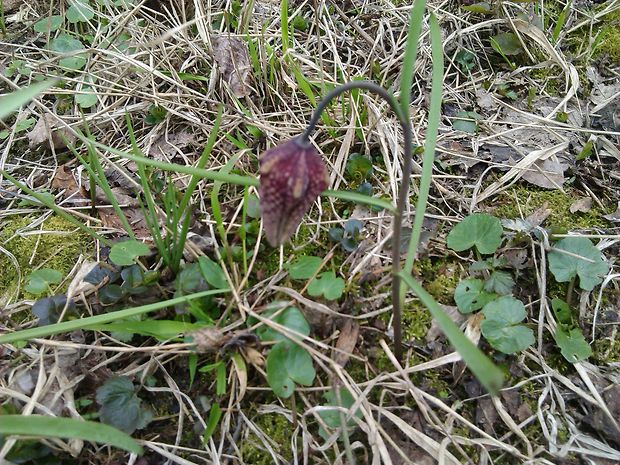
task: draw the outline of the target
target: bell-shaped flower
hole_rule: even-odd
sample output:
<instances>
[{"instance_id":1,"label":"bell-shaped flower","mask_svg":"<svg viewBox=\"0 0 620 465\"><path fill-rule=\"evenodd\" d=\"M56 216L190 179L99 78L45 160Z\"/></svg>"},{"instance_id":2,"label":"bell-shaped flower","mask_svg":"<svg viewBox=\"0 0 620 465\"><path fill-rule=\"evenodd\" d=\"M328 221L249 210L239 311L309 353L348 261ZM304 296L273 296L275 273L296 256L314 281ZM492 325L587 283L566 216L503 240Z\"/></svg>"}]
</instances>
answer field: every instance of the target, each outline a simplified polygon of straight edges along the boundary
<instances>
[{"instance_id":1,"label":"bell-shaped flower","mask_svg":"<svg viewBox=\"0 0 620 465\"><path fill-rule=\"evenodd\" d=\"M293 234L300 223L304 215L322 191L328 187L329 181L327 169L319 153L309 142L298 137L267 151L260 157L260 180L259 189L261 213L263 220L266 239L274 247L283 243Z\"/></svg>"}]
</instances>

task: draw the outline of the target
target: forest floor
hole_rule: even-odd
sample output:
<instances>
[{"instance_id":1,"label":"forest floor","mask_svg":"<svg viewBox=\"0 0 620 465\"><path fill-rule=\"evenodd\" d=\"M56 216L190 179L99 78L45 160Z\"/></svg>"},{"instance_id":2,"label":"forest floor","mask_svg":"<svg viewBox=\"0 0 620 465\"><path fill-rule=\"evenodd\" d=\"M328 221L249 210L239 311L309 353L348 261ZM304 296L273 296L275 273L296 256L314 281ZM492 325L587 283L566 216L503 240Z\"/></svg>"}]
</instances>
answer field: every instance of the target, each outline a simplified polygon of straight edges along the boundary
<instances>
[{"instance_id":1,"label":"forest floor","mask_svg":"<svg viewBox=\"0 0 620 465\"><path fill-rule=\"evenodd\" d=\"M5 94L44 78L62 76L51 89L0 123L0 167L26 189L0 175L0 336L38 327L41 335L0 345L0 415L52 415L106 422L131 434L145 448L142 457L105 445L73 440L0 437L0 463L179 464L597 464L620 464L620 274L618 265L620 230L620 1L428 2L413 70L402 69L412 2L391 0L349 1L129 0L3 1L0 37L0 93ZM401 74L413 72L411 109L415 146L426 145L433 64L429 27L430 12L439 20L444 59L441 113L428 206L412 275L503 373L503 389L491 396L467 367L415 293L406 293L403 317L405 356L401 364L394 355L391 286L392 213L380 204L395 203L402 175L403 148L399 122L384 100L369 92L353 91L331 104L311 138L329 168L330 189L375 196L376 205L359 204L338 195L321 195L285 246L273 248L264 239L256 181L261 153L301 134L322 94L351 80L371 80L399 96ZM417 150L404 226L410 231L420 190L421 158ZM145 311L102 323L80 325L81 319L136 307ZM193 166L235 178L238 183L194 175ZM75 323L71 330L44 333L61 320ZM214 293L184 302L184 296L210 290ZM129 157L143 154L158 166ZM178 243L185 226L188 241ZM405 259L409 234L401 246Z\"/></svg>"}]
</instances>

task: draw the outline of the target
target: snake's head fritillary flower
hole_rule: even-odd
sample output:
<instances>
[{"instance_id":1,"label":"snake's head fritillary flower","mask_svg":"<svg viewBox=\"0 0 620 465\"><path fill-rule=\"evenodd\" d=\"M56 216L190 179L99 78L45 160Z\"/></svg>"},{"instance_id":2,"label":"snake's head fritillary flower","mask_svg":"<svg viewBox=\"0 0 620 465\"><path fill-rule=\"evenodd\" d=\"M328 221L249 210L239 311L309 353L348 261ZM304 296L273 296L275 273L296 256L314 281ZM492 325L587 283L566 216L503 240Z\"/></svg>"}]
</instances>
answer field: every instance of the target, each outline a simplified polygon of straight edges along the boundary
<instances>
[{"instance_id":1,"label":"snake's head fritillary flower","mask_svg":"<svg viewBox=\"0 0 620 465\"><path fill-rule=\"evenodd\" d=\"M261 213L263 220L266 239L274 247L282 244L292 235L301 221L304 215L322 191L328 187L329 181L327 169L318 151L310 144L301 138L296 138L267 151L260 157L260 180L259 189Z\"/></svg>"}]
</instances>

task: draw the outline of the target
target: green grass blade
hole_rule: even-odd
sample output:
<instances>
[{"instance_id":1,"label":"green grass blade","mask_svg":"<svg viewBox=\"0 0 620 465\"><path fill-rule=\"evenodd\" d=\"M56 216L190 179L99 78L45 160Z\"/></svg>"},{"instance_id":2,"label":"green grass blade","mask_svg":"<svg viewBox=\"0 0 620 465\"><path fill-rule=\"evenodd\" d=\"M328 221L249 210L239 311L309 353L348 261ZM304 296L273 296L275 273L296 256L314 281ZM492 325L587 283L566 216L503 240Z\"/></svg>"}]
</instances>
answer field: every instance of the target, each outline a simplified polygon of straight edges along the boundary
<instances>
[{"instance_id":1,"label":"green grass blade","mask_svg":"<svg viewBox=\"0 0 620 465\"><path fill-rule=\"evenodd\" d=\"M163 301L153 303L137 307L69 321L54 324L0 335L0 343L11 343L17 341L25 341L36 338L40 338L86 328L92 325L99 325L109 323L139 315L144 314L190 301L197 298L228 292L228 289L216 289L196 293Z\"/></svg>"},{"instance_id":2,"label":"green grass blade","mask_svg":"<svg viewBox=\"0 0 620 465\"><path fill-rule=\"evenodd\" d=\"M400 97L399 95L402 113L409 121L410 115L411 86L412 87L415 62L417 57L418 43L421 31L426 4L426 0L416 0L410 14L409 26L403 61L401 76Z\"/></svg>"},{"instance_id":3,"label":"green grass blade","mask_svg":"<svg viewBox=\"0 0 620 465\"><path fill-rule=\"evenodd\" d=\"M209 158L212 150L216 143L223 112L223 107L220 105L215 121L214 121L212 130L210 131L208 139L204 149L198 161L197 166L198 169L204 169ZM184 212L190 201L192 195L197 185L202 178L201 176L193 175L192 176L185 193L179 206L181 213Z\"/></svg>"},{"instance_id":4,"label":"green grass blade","mask_svg":"<svg viewBox=\"0 0 620 465\"><path fill-rule=\"evenodd\" d=\"M111 242L88 227L56 205L45 196L39 194L29 188L14 178L5 171L0 168L0 175L8 179L15 186L41 203L69 222L95 239L100 241L104 244L110 246Z\"/></svg>"},{"instance_id":5,"label":"green grass blade","mask_svg":"<svg viewBox=\"0 0 620 465\"><path fill-rule=\"evenodd\" d=\"M282 52L284 56L290 45L289 37L288 22L288 0L281 0L280 20L281 24L282 44Z\"/></svg>"},{"instance_id":6,"label":"green grass blade","mask_svg":"<svg viewBox=\"0 0 620 465\"><path fill-rule=\"evenodd\" d=\"M322 193L322 195L343 200L359 203L371 206L374 206L385 209L391 212L395 211L395 206L391 202L378 198L365 195L357 192L337 190L327 190Z\"/></svg>"},{"instance_id":7,"label":"green grass blade","mask_svg":"<svg viewBox=\"0 0 620 465\"><path fill-rule=\"evenodd\" d=\"M0 415L0 434L7 435L33 436L37 437L69 439L77 439L109 445L140 455L143 451L141 446L127 434L106 424L75 419L36 415L23 416L19 415Z\"/></svg>"},{"instance_id":8,"label":"green grass blade","mask_svg":"<svg viewBox=\"0 0 620 465\"><path fill-rule=\"evenodd\" d=\"M420 178L419 194L416 206L416 213L413 224L411 237L403 270L408 274L411 273L419 242L426 209L432 176L436 143L441 112L443 77L444 68L443 63L443 52L439 26L435 16L431 14L430 19L430 26L432 53L432 79L430 105L424 150L421 180Z\"/></svg>"},{"instance_id":9,"label":"green grass blade","mask_svg":"<svg viewBox=\"0 0 620 465\"><path fill-rule=\"evenodd\" d=\"M427 308L442 330L454 348L461 356L469 368L490 393L494 393L501 388L503 381L503 373L498 367L494 365L488 357L464 335L458 327L446 313L441 308L432 296L417 282L407 273L401 271L400 275L402 279L418 297Z\"/></svg>"},{"instance_id":10,"label":"green grass blade","mask_svg":"<svg viewBox=\"0 0 620 465\"><path fill-rule=\"evenodd\" d=\"M18 90L7 95L0 97L0 119L3 119L37 96L57 83L56 79L43 81Z\"/></svg>"}]
</instances>

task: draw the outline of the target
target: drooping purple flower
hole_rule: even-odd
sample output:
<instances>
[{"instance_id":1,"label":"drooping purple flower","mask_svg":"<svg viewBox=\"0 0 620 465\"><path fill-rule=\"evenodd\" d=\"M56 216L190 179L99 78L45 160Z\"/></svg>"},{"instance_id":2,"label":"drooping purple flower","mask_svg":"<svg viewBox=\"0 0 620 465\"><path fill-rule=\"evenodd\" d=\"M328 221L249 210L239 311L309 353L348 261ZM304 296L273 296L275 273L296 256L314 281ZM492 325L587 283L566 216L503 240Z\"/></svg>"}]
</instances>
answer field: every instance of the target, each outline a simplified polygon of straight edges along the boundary
<instances>
[{"instance_id":1,"label":"drooping purple flower","mask_svg":"<svg viewBox=\"0 0 620 465\"><path fill-rule=\"evenodd\" d=\"M260 181L259 188L261 215L263 219L266 239L274 247L284 243L294 232L301 221L304 215L322 191L328 187L329 181L327 169L318 151L310 144L300 138L296 138L267 151L260 157Z\"/></svg>"}]
</instances>

